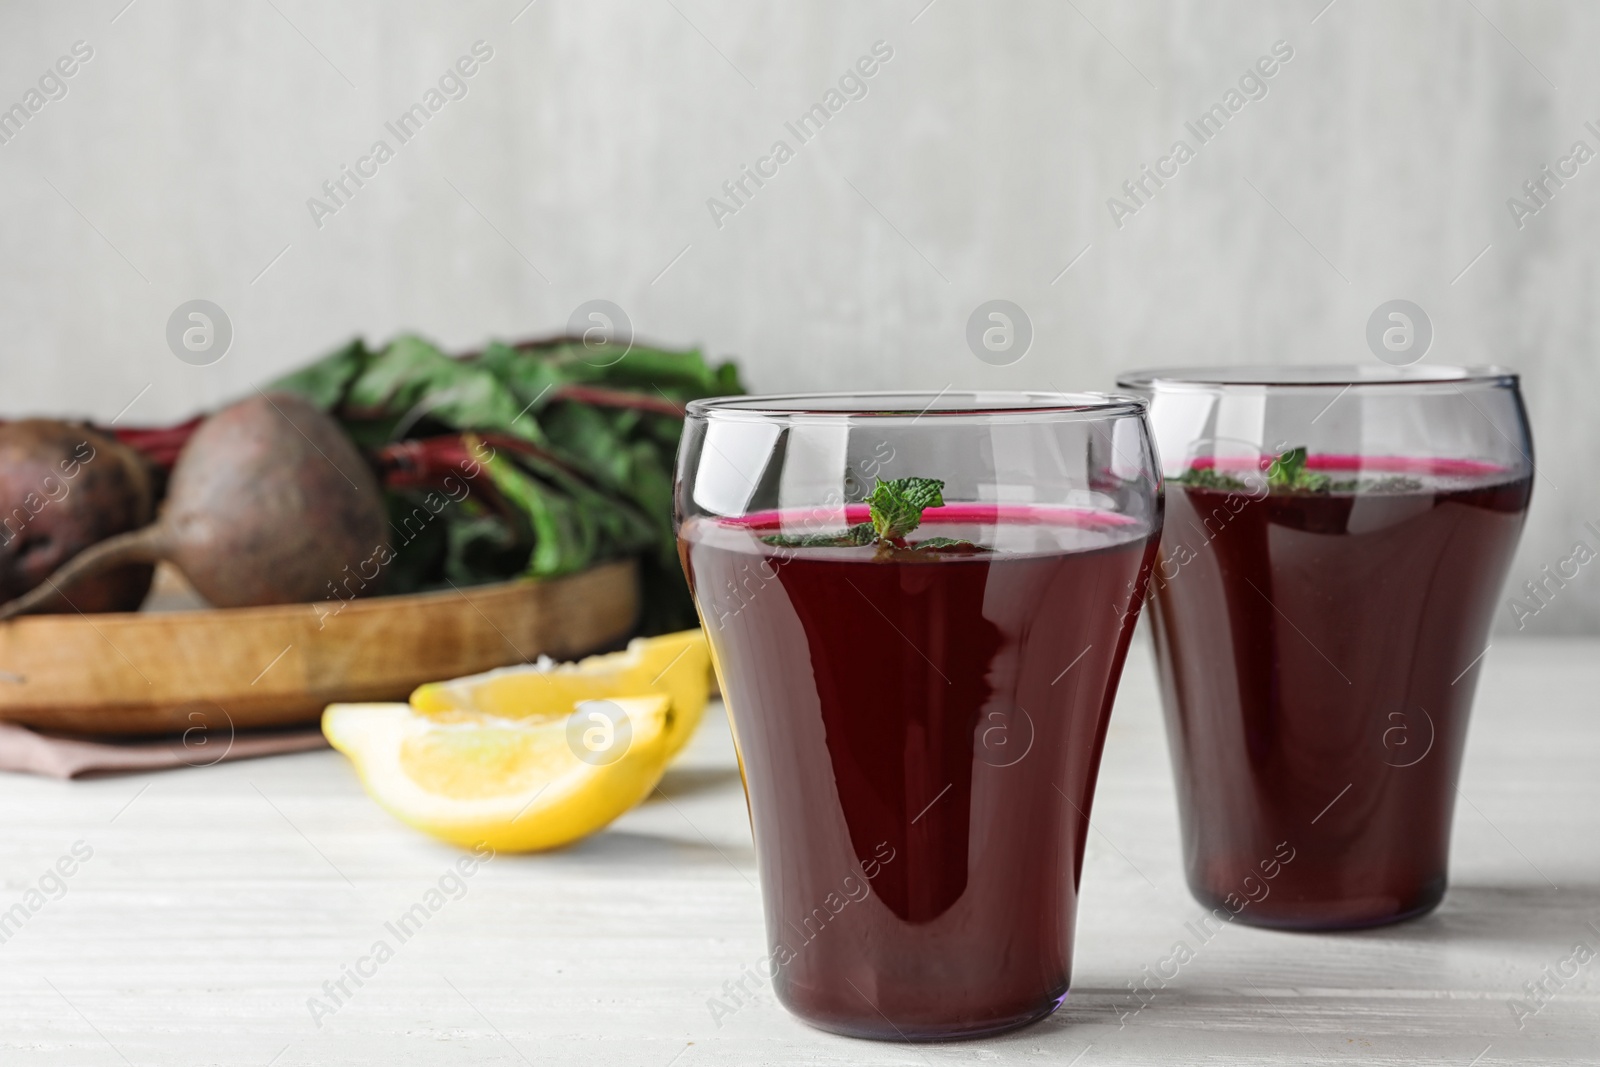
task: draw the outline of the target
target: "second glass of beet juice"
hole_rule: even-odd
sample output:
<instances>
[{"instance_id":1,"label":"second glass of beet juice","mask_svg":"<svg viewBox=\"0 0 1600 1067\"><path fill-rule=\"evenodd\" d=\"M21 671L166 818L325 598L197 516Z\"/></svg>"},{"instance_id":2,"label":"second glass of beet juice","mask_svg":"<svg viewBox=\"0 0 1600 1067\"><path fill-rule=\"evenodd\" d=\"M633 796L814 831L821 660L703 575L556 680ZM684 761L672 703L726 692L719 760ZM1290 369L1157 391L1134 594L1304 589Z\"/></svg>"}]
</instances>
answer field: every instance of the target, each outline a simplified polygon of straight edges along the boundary
<instances>
[{"instance_id":1,"label":"second glass of beet juice","mask_svg":"<svg viewBox=\"0 0 1600 1067\"><path fill-rule=\"evenodd\" d=\"M1141 400L1114 395L944 393L734 397L691 403L679 456L676 508L681 555L713 653L744 776L765 903L768 950L763 967L783 1005L812 1025L849 1035L894 1040L930 1040L987 1034L1025 1024L1053 1012L1068 990L1079 874L1102 741L1162 521L1159 480Z\"/></svg>"},{"instance_id":2,"label":"second glass of beet juice","mask_svg":"<svg viewBox=\"0 0 1600 1067\"><path fill-rule=\"evenodd\" d=\"M1167 523L1150 585L1155 649L1176 779L1188 878L1194 896L1224 919L1296 929L1354 928L1402 920L1434 909L1445 893L1450 829L1471 704L1499 595L1528 509L1533 475L1531 439L1515 375L1495 368L1373 366L1243 367L1135 372L1120 383L1147 396L1166 479Z\"/></svg>"}]
</instances>

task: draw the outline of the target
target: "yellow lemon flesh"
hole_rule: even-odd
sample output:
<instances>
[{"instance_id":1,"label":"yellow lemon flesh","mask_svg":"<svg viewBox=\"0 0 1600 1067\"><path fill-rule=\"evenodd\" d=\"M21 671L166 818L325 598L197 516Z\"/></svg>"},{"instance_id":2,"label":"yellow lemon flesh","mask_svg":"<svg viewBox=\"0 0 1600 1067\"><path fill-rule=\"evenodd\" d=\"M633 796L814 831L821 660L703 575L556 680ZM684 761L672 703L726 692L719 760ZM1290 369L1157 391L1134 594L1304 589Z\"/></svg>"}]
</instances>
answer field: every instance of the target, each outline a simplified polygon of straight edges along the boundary
<instances>
[{"instance_id":1,"label":"yellow lemon flesh","mask_svg":"<svg viewBox=\"0 0 1600 1067\"><path fill-rule=\"evenodd\" d=\"M351 759L368 793L395 817L435 837L469 848L484 842L497 851L534 851L559 847L597 831L644 799L658 784L669 757L670 698L660 694L569 703L569 715L508 719L480 713L457 713L444 720L418 713L408 704L333 704L323 712L323 730L332 745Z\"/></svg>"},{"instance_id":2,"label":"yellow lemon flesh","mask_svg":"<svg viewBox=\"0 0 1600 1067\"><path fill-rule=\"evenodd\" d=\"M411 693L410 704L419 712L447 722L459 713L482 713L506 719L526 720L567 716L579 701L628 697L654 693L668 695L671 705L668 745L670 758L686 746L702 719L710 688L710 651L703 632L697 629L649 638L635 638L623 652L594 656L569 664L519 665L443 682L425 684Z\"/></svg>"}]
</instances>

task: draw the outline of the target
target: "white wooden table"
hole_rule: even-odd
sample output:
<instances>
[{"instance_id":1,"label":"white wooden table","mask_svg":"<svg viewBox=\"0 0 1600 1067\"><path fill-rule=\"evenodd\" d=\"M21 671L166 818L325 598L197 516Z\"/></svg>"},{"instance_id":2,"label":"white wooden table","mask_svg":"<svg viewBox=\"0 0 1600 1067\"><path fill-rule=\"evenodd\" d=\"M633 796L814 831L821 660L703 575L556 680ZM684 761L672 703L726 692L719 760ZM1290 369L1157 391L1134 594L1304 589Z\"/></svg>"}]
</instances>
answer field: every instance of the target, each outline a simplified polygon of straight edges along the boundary
<instances>
[{"instance_id":1,"label":"white wooden table","mask_svg":"<svg viewBox=\"0 0 1600 1067\"><path fill-rule=\"evenodd\" d=\"M1200 911L1183 886L1172 791L1147 646L1135 646L1111 728L1084 873L1073 993L1055 1017L1001 1039L937 1046L871 1044L815 1032L784 1014L768 991L717 1026L706 1002L765 952L751 839L724 718L713 715L658 797L594 838L558 855L492 859L402 945L385 927L437 886L461 854L396 824L365 797L342 757L326 752L192 770L69 783L0 775L0 910L20 900L45 901L0 947L0 1064L579 1064L674 1065L1035 1063L1046 1064L1600 1064L1600 958L1581 967L1520 1030L1509 1005L1581 943L1600 949L1600 642L1503 642L1489 652L1462 784L1450 894L1436 914L1402 926L1335 937L1227 927L1140 1013L1126 985L1165 955ZM399 946L357 986L344 974L381 938ZM307 1000L343 978L350 997L316 1020ZM93 854L58 883L46 874L79 842Z\"/></svg>"}]
</instances>

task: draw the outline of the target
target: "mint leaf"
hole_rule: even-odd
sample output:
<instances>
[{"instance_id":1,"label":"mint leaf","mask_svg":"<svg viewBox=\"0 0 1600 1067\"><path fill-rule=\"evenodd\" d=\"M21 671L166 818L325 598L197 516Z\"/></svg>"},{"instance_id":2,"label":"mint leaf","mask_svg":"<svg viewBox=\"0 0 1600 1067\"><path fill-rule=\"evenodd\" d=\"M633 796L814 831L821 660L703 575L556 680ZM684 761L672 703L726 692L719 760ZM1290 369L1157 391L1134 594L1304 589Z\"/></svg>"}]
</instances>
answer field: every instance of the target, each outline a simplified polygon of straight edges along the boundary
<instances>
[{"instance_id":1,"label":"mint leaf","mask_svg":"<svg viewBox=\"0 0 1600 1067\"><path fill-rule=\"evenodd\" d=\"M943 506L942 491L944 481L937 479L908 477L889 481L878 480L867 500L870 509L871 525L880 541L893 541L902 538L921 524L922 513L925 508Z\"/></svg>"},{"instance_id":2,"label":"mint leaf","mask_svg":"<svg viewBox=\"0 0 1600 1067\"><path fill-rule=\"evenodd\" d=\"M850 547L868 545L876 541L876 534L871 523L861 523L850 527L841 534L768 535L761 538L764 543L781 547Z\"/></svg>"},{"instance_id":3,"label":"mint leaf","mask_svg":"<svg viewBox=\"0 0 1600 1067\"><path fill-rule=\"evenodd\" d=\"M1220 472L1214 467L1197 467L1190 469L1180 476L1172 480L1181 484L1201 488L1238 492L1247 491L1248 485L1239 478Z\"/></svg>"},{"instance_id":4,"label":"mint leaf","mask_svg":"<svg viewBox=\"0 0 1600 1067\"><path fill-rule=\"evenodd\" d=\"M870 523L861 523L851 526L846 532L846 537L850 538L850 543L854 545L866 545L872 543L875 537L875 531Z\"/></svg>"},{"instance_id":5,"label":"mint leaf","mask_svg":"<svg viewBox=\"0 0 1600 1067\"><path fill-rule=\"evenodd\" d=\"M1401 475L1395 475L1375 479L1363 480L1358 491L1376 493L1408 493L1419 492L1424 489L1424 483L1419 479Z\"/></svg>"},{"instance_id":6,"label":"mint leaf","mask_svg":"<svg viewBox=\"0 0 1600 1067\"><path fill-rule=\"evenodd\" d=\"M1402 475L1391 475L1382 477L1356 477L1331 481L1327 487L1331 492L1365 494L1394 494L1420 492L1424 487L1424 483L1418 479Z\"/></svg>"},{"instance_id":7,"label":"mint leaf","mask_svg":"<svg viewBox=\"0 0 1600 1067\"><path fill-rule=\"evenodd\" d=\"M965 539L945 537L941 536L926 539L915 543L909 546L913 551L949 551L954 550L972 552L982 552L990 550Z\"/></svg>"}]
</instances>

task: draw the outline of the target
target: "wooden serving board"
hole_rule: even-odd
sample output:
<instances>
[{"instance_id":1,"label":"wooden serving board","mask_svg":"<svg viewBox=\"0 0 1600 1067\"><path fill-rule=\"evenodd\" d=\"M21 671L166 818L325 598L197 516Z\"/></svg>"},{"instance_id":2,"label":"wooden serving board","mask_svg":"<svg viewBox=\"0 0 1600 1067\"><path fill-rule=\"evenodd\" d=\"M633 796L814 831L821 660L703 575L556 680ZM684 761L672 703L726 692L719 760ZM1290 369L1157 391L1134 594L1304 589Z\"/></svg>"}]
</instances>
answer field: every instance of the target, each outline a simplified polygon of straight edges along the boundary
<instances>
[{"instance_id":1,"label":"wooden serving board","mask_svg":"<svg viewBox=\"0 0 1600 1067\"><path fill-rule=\"evenodd\" d=\"M100 735L174 733L198 728L214 731L313 723L330 702L402 700L419 684L548 656L571 659L617 642L632 630L639 612L637 568L632 560L610 563L561 579L515 581L416 595L381 597L328 604L157 612L25 616L0 624L0 719L57 732Z\"/></svg>"}]
</instances>

